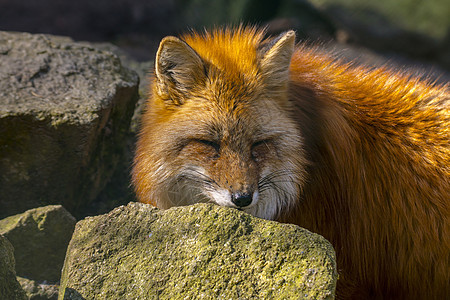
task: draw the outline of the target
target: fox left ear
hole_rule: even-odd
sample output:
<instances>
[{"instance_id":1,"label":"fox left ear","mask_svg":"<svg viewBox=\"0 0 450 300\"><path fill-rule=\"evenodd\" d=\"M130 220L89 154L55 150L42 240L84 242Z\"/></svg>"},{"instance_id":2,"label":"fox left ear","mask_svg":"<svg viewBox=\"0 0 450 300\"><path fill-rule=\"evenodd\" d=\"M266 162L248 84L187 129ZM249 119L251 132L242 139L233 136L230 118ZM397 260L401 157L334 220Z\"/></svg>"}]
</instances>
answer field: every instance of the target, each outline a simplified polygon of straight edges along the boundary
<instances>
[{"instance_id":1,"label":"fox left ear","mask_svg":"<svg viewBox=\"0 0 450 300\"><path fill-rule=\"evenodd\" d=\"M155 64L155 70L157 89L160 96L178 105L183 103L182 96L197 85L195 84L199 84L206 78L203 62L199 55L186 43L178 38L169 36L163 39L160 44L157 54Z\"/></svg>"},{"instance_id":2,"label":"fox left ear","mask_svg":"<svg viewBox=\"0 0 450 300\"><path fill-rule=\"evenodd\" d=\"M291 30L270 41L264 48L261 53L263 55L260 64L264 77L268 79L270 85L278 86L283 85L289 80L289 69L291 58L293 54L295 45L295 32Z\"/></svg>"}]
</instances>

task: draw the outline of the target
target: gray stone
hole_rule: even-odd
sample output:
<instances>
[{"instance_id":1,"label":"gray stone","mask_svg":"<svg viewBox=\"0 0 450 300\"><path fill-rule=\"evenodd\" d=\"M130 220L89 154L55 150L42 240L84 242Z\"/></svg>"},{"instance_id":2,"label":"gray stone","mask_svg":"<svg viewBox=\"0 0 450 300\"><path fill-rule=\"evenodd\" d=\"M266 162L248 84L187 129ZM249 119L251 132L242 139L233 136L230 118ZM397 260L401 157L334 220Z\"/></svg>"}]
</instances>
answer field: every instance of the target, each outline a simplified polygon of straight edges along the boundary
<instances>
[{"instance_id":1,"label":"gray stone","mask_svg":"<svg viewBox=\"0 0 450 300\"><path fill-rule=\"evenodd\" d=\"M139 87L139 99L136 104L134 113L130 125L129 131L123 141L126 145L124 155L118 163L116 170L111 179L97 198L86 215L96 215L105 213L110 211L116 207L127 204L131 201L135 201L135 194L133 188L130 184L131 180L130 169L134 156L137 133L139 129L141 121L141 114L149 94L150 86L149 80L153 67L153 61L139 62L130 57L123 49L109 43L91 43L95 48L113 53L119 57L122 65L136 72L140 78Z\"/></svg>"},{"instance_id":2,"label":"gray stone","mask_svg":"<svg viewBox=\"0 0 450 300\"><path fill-rule=\"evenodd\" d=\"M11 216L0 221L0 234L5 235L14 247L15 251L16 270L17 275L39 281L44 281L55 282L59 281L67 247L75 227L76 220L69 212L59 205L53 205L29 210L21 214Z\"/></svg>"},{"instance_id":3,"label":"gray stone","mask_svg":"<svg viewBox=\"0 0 450 300\"><path fill-rule=\"evenodd\" d=\"M76 228L68 249L61 280L59 299L300 299L333 299L337 276L334 251L330 243L320 236L294 225L259 219L240 211L210 204L197 204L185 207L176 207L163 211L141 203L132 203L115 209L108 214L87 218L77 223Z\"/></svg>"},{"instance_id":4,"label":"gray stone","mask_svg":"<svg viewBox=\"0 0 450 300\"><path fill-rule=\"evenodd\" d=\"M86 205L93 201L107 183L122 156L125 141L124 136L128 131L130 122L138 96L138 78L135 73L123 67L117 56L109 52L101 51L89 45L75 43L67 38L21 33L0 32L0 187L0 218L35 207L51 204L62 204L76 216L81 216Z\"/></svg>"},{"instance_id":5,"label":"gray stone","mask_svg":"<svg viewBox=\"0 0 450 300\"><path fill-rule=\"evenodd\" d=\"M9 241L4 236L0 234L0 299L17 300L22 300L26 299L26 295L16 278L15 268L14 251L13 247Z\"/></svg>"}]
</instances>

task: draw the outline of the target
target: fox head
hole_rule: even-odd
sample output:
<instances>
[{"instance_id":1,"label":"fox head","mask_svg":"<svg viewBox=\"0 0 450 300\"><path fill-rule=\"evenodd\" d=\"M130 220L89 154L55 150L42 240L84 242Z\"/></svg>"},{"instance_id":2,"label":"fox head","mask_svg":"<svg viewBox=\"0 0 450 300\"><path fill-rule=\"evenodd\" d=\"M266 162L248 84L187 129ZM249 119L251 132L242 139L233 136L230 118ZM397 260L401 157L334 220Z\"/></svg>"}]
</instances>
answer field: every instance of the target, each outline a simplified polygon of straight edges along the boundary
<instances>
[{"instance_id":1,"label":"fox head","mask_svg":"<svg viewBox=\"0 0 450 300\"><path fill-rule=\"evenodd\" d=\"M295 35L292 30L273 39L263 40L263 32L252 29L241 29L234 31L220 30L202 35L192 34L181 38L167 37L161 41L156 57L152 93L148 101L138 142L133 171L133 180L139 200L163 208L200 202L212 202L219 205L237 208L262 218L275 219L282 209L287 209L297 201L304 178L304 167L306 163L302 150L302 140L297 127L291 116L292 104L288 98L289 66L295 43Z\"/></svg>"}]
</instances>

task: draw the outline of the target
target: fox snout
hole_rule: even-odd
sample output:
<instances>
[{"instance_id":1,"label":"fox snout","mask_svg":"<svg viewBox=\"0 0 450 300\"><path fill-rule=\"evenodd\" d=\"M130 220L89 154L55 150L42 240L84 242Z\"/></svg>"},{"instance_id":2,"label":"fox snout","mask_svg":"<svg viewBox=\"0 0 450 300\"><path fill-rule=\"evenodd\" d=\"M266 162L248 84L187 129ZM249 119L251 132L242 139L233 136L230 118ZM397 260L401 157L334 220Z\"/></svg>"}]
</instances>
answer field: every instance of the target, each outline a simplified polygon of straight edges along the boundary
<instances>
[{"instance_id":1,"label":"fox snout","mask_svg":"<svg viewBox=\"0 0 450 300\"><path fill-rule=\"evenodd\" d=\"M210 192L210 197L213 202L219 205L224 206L233 207L241 209L245 209L253 206L257 204L259 196L258 191L254 189L250 190L248 189L244 189L240 191L232 191L225 189L219 189Z\"/></svg>"},{"instance_id":2,"label":"fox snout","mask_svg":"<svg viewBox=\"0 0 450 300\"><path fill-rule=\"evenodd\" d=\"M258 189L251 186L248 186L248 187L233 191L230 192L230 199L232 204L238 208L246 208L250 206L256 205L259 199L258 200L259 192L258 194Z\"/></svg>"},{"instance_id":3,"label":"fox snout","mask_svg":"<svg viewBox=\"0 0 450 300\"><path fill-rule=\"evenodd\" d=\"M252 203L253 197L253 193L244 192L246 193L244 193L236 192L231 194L231 200L236 206L240 207L244 207L248 206Z\"/></svg>"},{"instance_id":4,"label":"fox snout","mask_svg":"<svg viewBox=\"0 0 450 300\"><path fill-rule=\"evenodd\" d=\"M249 154L244 151L240 153L238 151L229 149L224 147L222 154L214 168L210 168L206 171L216 180L218 190L222 190L222 193L214 193L211 195L213 201L220 205L240 208L244 208L255 205L258 201L258 183L259 173L256 163L249 159ZM228 170L228 172L223 172L223 170Z\"/></svg>"}]
</instances>

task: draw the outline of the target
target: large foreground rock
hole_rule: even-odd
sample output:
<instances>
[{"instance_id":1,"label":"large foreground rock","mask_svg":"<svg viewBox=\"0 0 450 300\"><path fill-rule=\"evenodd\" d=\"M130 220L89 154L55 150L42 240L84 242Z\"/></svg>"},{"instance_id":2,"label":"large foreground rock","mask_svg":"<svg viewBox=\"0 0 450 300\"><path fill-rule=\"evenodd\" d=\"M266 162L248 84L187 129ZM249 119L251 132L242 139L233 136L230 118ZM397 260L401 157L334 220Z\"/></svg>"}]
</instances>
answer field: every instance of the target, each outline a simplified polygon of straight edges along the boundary
<instances>
[{"instance_id":1,"label":"large foreground rock","mask_svg":"<svg viewBox=\"0 0 450 300\"><path fill-rule=\"evenodd\" d=\"M17 275L39 281L44 281L55 282L59 281L67 247L71 238L76 222L75 218L60 205L53 205L29 210L21 214L11 216L0 221L0 234L5 235L14 247L15 251L16 270Z\"/></svg>"},{"instance_id":2,"label":"large foreground rock","mask_svg":"<svg viewBox=\"0 0 450 300\"><path fill-rule=\"evenodd\" d=\"M22 212L28 209L49 204L61 204L76 216L83 215L83 208L96 197L108 181L122 156L125 138L138 96L138 78L135 73L123 67L117 56L111 53L98 50L86 44L77 44L67 38L60 38L46 35L0 32L0 212L0 218Z\"/></svg>"},{"instance_id":3,"label":"large foreground rock","mask_svg":"<svg viewBox=\"0 0 450 300\"><path fill-rule=\"evenodd\" d=\"M139 203L131 203L100 216L87 218L77 223L76 228L68 249L61 280L59 299L301 299L333 299L337 277L334 252L331 245L322 237L297 226L259 219L237 210L206 204L174 208L164 211Z\"/></svg>"},{"instance_id":4,"label":"large foreground rock","mask_svg":"<svg viewBox=\"0 0 450 300\"><path fill-rule=\"evenodd\" d=\"M24 292L16 278L16 275L14 267L15 266L14 253L13 255L14 250L12 246L8 240L4 236L0 234L0 299L19 300L25 300L26 298L25 292Z\"/></svg>"}]
</instances>

